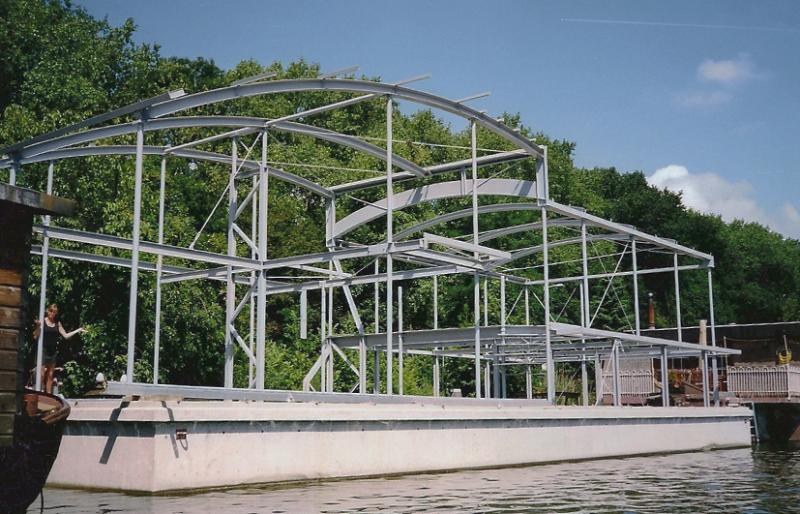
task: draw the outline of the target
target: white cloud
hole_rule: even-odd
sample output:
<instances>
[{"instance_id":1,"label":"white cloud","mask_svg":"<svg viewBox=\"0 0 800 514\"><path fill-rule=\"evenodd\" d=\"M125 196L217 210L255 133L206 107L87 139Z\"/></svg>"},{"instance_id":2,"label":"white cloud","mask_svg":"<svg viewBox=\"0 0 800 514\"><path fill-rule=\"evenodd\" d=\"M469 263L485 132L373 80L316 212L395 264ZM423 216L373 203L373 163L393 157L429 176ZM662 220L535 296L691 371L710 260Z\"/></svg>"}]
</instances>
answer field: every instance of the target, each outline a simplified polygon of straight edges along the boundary
<instances>
[{"instance_id":1,"label":"white cloud","mask_svg":"<svg viewBox=\"0 0 800 514\"><path fill-rule=\"evenodd\" d=\"M697 73L699 79L703 81L718 83L724 85L732 85L740 83L756 77L755 67L748 54L740 54L736 59L724 60L718 60L708 59L704 61L698 66Z\"/></svg>"},{"instance_id":2,"label":"white cloud","mask_svg":"<svg viewBox=\"0 0 800 514\"><path fill-rule=\"evenodd\" d=\"M789 203L784 204L780 218L775 219L758 206L753 196L753 187L747 181L731 182L714 173L691 173L686 167L674 164L658 169L646 179L650 185L675 192L681 192L684 205L700 212L718 214L726 221L738 219L760 223L791 237L800 238L800 213Z\"/></svg>"},{"instance_id":3,"label":"white cloud","mask_svg":"<svg viewBox=\"0 0 800 514\"><path fill-rule=\"evenodd\" d=\"M732 95L730 93L723 91L713 91L709 92L693 92L684 94L676 95L675 99L678 104L686 107L713 106L723 104L728 102L732 99Z\"/></svg>"}]
</instances>

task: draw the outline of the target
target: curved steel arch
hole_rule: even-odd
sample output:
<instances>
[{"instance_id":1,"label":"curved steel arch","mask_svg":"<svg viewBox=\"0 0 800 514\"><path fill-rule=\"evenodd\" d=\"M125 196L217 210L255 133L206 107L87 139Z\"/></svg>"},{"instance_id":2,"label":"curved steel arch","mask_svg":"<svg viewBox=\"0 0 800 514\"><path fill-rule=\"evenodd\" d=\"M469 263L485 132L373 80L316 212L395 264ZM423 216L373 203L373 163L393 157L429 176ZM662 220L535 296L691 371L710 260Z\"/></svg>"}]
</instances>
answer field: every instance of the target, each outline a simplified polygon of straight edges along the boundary
<instances>
[{"instance_id":1,"label":"curved steel arch","mask_svg":"<svg viewBox=\"0 0 800 514\"><path fill-rule=\"evenodd\" d=\"M24 164L28 158L48 152L80 144L90 143L99 140L134 133L141 122L136 121L127 123L96 128L73 134L63 136L29 146L19 152L18 161ZM180 128L215 127L231 127L260 129L270 120L266 118L227 116L188 116L148 120L144 122L144 131L150 131ZM386 150L366 142L357 137L339 133L331 130L289 121L274 123L271 128L279 131L305 135L349 147L377 158L386 162ZM393 154L392 161L400 168L419 176L429 176L430 172L403 157Z\"/></svg>"},{"instance_id":2,"label":"curved steel arch","mask_svg":"<svg viewBox=\"0 0 800 514\"><path fill-rule=\"evenodd\" d=\"M93 147L94 146L67 148L37 155L26 160L23 163L32 163L82 157L113 155L136 155L136 145L110 145ZM328 189L314 182L278 168L267 166L270 175L279 179L306 189L327 198L334 198L334 193ZM172 152L170 155L191 159L230 165L231 160L230 156L221 154L193 149L183 149ZM167 147L157 146L143 146L143 154L162 156L166 154ZM238 162L240 166L253 172L258 172L260 164L256 161L240 159Z\"/></svg>"},{"instance_id":3,"label":"curved steel arch","mask_svg":"<svg viewBox=\"0 0 800 514\"><path fill-rule=\"evenodd\" d=\"M411 235L437 225L443 223L472 216L473 208L467 208L462 210L446 213L424 221L397 232L394 235L394 240L403 240ZM478 206L478 214L498 212L519 211L540 211L541 207L533 203L503 203L499 204L495 204Z\"/></svg>"},{"instance_id":4,"label":"curved steel arch","mask_svg":"<svg viewBox=\"0 0 800 514\"><path fill-rule=\"evenodd\" d=\"M146 114L152 118L158 118L180 111L233 99L267 94L297 92L316 90L342 91L389 95L443 110L467 119L473 119L485 128L513 143L533 156L544 158L544 153L542 149L505 125L478 111L460 103L432 94L400 86L360 80L330 79L291 79L232 86L193 94L160 103L146 110Z\"/></svg>"},{"instance_id":5,"label":"curved steel arch","mask_svg":"<svg viewBox=\"0 0 800 514\"><path fill-rule=\"evenodd\" d=\"M392 195L392 211L402 209L419 203L440 199L462 197L472 191L471 184L464 188L461 181L450 181L432 184L405 191ZM486 179L478 187L478 195L510 196L534 199L538 199L535 182L515 179ZM387 199L386 198L355 211L335 224L332 237L340 237L361 225L384 215L386 211Z\"/></svg>"}]
</instances>

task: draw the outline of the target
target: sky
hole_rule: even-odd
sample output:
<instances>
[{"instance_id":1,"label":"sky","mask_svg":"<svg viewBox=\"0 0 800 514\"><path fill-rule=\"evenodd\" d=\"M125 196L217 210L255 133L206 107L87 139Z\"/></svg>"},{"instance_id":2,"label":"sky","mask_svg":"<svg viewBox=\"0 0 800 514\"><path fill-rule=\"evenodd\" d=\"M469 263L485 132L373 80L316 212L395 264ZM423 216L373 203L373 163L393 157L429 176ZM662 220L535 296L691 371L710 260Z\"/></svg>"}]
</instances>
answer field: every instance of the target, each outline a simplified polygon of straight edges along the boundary
<instances>
[{"instance_id":1,"label":"sky","mask_svg":"<svg viewBox=\"0 0 800 514\"><path fill-rule=\"evenodd\" d=\"M720 214L727 222L737 218L763 223L786 236L800 239L800 3L794 0L778 1L548 1L365 1L149 0L76 0L88 13L117 25L132 17L138 27L135 38L138 43L159 43L163 56L204 57L227 69L248 58L266 64L303 58L330 71L358 64L360 73L392 82L429 72L433 77L414 86L455 100L489 90L492 94L469 104L490 114L520 113L525 124L550 136L576 142L575 162L581 167L615 167L622 172L642 171L654 186L683 192L684 204L699 211Z\"/></svg>"}]
</instances>

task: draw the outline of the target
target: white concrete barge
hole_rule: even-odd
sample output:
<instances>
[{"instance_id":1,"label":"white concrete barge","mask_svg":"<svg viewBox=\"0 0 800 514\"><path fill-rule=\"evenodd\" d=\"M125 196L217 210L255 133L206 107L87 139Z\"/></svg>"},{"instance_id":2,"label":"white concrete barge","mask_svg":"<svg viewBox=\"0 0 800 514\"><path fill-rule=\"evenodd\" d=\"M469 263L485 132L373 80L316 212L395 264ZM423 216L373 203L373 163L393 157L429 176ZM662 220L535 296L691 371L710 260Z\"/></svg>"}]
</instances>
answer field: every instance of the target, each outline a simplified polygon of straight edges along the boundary
<instances>
[{"instance_id":1,"label":"white concrete barge","mask_svg":"<svg viewBox=\"0 0 800 514\"><path fill-rule=\"evenodd\" d=\"M223 487L248 484L519 465L560 461L749 446L751 410L740 408L590 407L558 407L527 400L469 400L428 398L418 403L291 403L232 401L125 401L109 399L83 399L75 401L59 454L48 480L51 486L111 489L152 493L170 490Z\"/></svg>"}]
</instances>

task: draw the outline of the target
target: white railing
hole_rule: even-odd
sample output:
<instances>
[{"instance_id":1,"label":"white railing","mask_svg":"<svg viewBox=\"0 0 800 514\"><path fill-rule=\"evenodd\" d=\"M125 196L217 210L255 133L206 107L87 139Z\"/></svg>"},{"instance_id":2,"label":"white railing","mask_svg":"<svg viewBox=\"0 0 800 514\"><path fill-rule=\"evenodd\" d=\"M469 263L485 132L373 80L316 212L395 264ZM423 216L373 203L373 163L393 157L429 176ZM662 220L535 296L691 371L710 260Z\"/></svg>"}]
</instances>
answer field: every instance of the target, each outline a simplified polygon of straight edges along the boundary
<instances>
[{"instance_id":1,"label":"white railing","mask_svg":"<svg viewBox=\"0 0 800 514\"><path fill-rule=\"evenodd\" d=\"M620 391L622 396L631 395L639 396L653 394L656 390L653 371L644 369L638 370L621 370L619 375ZM613 394L613 374L609 373L603 373L603 394L608 395Z\"/></svg>"},{"instance_id":2,"label":"white railing","mask_svg":"<svg viewBox=\"0 0 800 514\"><path fill-rule=\"evenodd\" d=\"M763 366L728 366L727 371L727 378L728 390L740 397L791 397L800 396L800 366L789 364L785 365Z\"/></svg>"}]
</instances>

